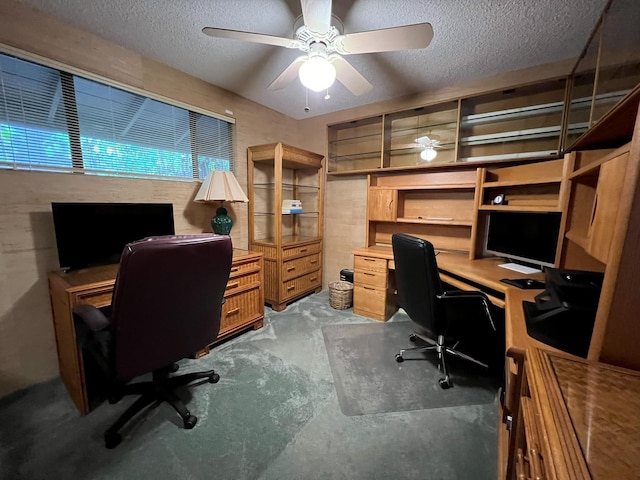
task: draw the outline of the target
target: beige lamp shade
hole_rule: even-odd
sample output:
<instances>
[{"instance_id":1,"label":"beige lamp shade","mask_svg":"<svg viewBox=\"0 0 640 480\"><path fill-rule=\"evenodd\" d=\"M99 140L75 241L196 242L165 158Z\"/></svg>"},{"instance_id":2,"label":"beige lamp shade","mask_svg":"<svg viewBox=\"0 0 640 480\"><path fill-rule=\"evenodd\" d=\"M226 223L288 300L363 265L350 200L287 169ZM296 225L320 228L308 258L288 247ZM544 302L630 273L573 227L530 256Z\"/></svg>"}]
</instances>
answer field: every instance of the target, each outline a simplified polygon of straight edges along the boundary
<instances>
[{"instance_id":1,"label":"beige lamp shade","mask_svg":"<svg viewBox=\"0 0 640 480\"><path fill-rule=\"evenodd\" d=\"M248 198L243 191L234 175L232 171L212 171L207 175L195 197L194 201L201 202L219 201L236 202L248 202Z\"/></svg>"}]
</instances>

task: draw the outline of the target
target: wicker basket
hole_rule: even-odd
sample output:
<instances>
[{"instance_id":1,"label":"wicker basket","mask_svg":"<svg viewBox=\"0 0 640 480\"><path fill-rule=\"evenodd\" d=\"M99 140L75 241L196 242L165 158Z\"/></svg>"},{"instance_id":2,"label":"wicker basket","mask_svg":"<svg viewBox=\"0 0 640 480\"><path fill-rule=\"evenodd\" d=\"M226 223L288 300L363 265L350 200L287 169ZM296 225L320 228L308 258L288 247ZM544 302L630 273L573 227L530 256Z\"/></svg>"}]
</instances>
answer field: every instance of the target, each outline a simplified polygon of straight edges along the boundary
<instances>
[{"instance_id":1,"label":"wicker basket","mask_svg":"<svg viewBox=\"0 0 640 480\"><path fill-rule=\"evenodd\" d=\"M329 283L330 295L330 306L335 309L346 309L351 307L353 298L353 284L346 281L334 281Z\"/></svg>"}]
</instances>

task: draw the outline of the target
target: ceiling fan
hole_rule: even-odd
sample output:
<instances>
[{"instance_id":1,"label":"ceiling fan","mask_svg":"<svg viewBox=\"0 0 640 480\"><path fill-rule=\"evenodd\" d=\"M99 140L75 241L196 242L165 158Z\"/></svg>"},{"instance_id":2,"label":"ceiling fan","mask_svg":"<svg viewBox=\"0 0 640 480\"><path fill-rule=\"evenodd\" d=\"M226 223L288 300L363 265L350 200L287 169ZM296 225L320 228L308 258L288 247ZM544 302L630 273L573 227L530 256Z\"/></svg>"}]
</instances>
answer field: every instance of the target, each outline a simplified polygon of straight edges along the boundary
<instances>
[{"instance_id":1,"label":"ceiling fan","mask_svg":"<svg viewBox=\"0 0 640 480\"><path fill-rule=\"evenodd\" d=\"M283 89L298 76L305 87L318 92L328 89L336 79L355 95L361 95L371 90L372 84L357 71L342 55L383 52L427 47L433 38L433 29L429 23L423 23L355 33L343 34L341 21L331 14L331 0L301 0L303 24L295 30L295 38L291 39L263 34L218 28L206 27L202 29L203 33L213 37L235 39L302 50L305 54L296 58L268 87L269 91Z\"/></svg>"},{"instance_id":2,"label":"ceiling fan","mask_svg":"<svg viewBox=\"0 0 640 480\"><path fill-rule=\"evenodd\" d=\"M415 140L417 146L422 149L420 153L421 159L427 161L432 161L437 155L436 147L438 149L440 145L440 141L433 136L421 136Z\"/></svg>"}]
</instances>

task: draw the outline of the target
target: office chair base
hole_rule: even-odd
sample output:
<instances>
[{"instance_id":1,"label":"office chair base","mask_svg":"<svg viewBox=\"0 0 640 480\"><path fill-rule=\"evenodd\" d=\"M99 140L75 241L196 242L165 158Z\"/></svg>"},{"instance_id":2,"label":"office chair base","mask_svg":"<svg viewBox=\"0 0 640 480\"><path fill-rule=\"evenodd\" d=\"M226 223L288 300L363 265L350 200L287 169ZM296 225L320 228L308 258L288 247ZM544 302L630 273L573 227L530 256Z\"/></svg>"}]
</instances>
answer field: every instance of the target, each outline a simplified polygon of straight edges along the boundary
<instances>
[{"instance_id":1,"label":"office chair base","mask_svg":"<svg viewBox=\"0 0 640 480\"><path fill-rule=\"evenodd\" d=\"M114 395L109 399L117 401L126 395L141 395L137 400L128 408L104 434L105 447L111 450L121 443L122 437L118 431L137 414L149 405L156 402L167 402L181 415L185 429L193 429L197 423L197 417L191 414L184 403L175 392L177 387L184 386L197 380L207 379L209 383L217 383L221 377L212 370L194 373L189 373L169 378L170 373L177 371L177 364L153 372L153 380L149 382L142 382L126 385L122 389L118 389Z\"/></svg>"},{"instance_id":2,"label":"office chair base","mask_svg":"<svg viewBox=\"0 0 640 480\"><path fill-rule=\"evenodd\" d=\"M401 349L399 353L395 355L396 362L400 363L404 361L404 352L426 352L435 351L438 355L438 369L445 375L437 381L442 389L447 389L453 386L451 379L448 373L445 357L446 354L452 355L475 364L483 368L488 369L488 365L477 360L459 351L455 350L457 343L453 347L449 347L444 344L444 335L439 335L437 341L414 332L409 336L409 340L415 343L418 338L427 344L426 346L421 346L404 349Z\"/></svg>"}]
</instances>

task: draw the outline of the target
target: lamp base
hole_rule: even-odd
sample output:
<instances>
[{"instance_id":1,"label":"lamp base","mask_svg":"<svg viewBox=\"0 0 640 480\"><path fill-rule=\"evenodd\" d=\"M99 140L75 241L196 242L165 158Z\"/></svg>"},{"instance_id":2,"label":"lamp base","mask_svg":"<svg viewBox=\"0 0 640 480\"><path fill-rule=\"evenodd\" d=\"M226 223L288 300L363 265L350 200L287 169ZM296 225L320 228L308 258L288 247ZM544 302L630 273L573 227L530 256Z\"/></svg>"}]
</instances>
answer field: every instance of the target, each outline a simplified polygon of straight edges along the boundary
<instances>
[{"instance_id":1,"label":"lamp base","mask_svg":"<svg viewBox=\"0 0 640 480\"><path fill-rule=\"evenodd\" d=\"M212 217L211 221L211 225L214 233L221 235L229 235L233 225L233 219L227 215L227 210L223 207L219 207L216 211L216 216Z\"/></svg>"}]
</instances>

